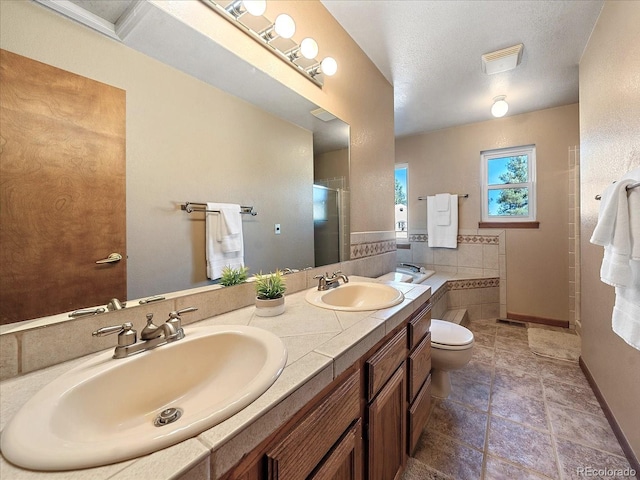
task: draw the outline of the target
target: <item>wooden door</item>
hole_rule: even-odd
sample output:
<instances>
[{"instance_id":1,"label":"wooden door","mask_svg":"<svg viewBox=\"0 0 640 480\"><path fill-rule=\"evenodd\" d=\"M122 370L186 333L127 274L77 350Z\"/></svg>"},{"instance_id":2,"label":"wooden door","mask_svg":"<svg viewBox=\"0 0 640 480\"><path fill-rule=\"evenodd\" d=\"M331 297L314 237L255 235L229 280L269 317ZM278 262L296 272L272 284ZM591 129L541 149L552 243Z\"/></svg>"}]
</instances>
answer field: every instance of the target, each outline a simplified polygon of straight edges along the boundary
<instances>
[{"instance_id":1,"label":"wooden door","mask_svg":"<svg viewBox=\"0 0 640 480\"><path fill-rule=\"evenodd\" d=\"M374 400L368 406L368 479L373 480L394 480L400 478L406 462L406 421L407 415L405 376L405 364L403 363L396 371Z\"/></svg>"},{"instance_id":2,"label":"wooden door","mask_svg":"<svg viewBox=\"0 0 640 480\"><path fill-rule=\"evenodd\" d=\"M126 298L125 123L125 91L0 49L0 219L0 324L8 323L105 303L112 297ZM95 264L113 253L119 253L124 258L117 263Z\"/></svg>"}]
</instances>

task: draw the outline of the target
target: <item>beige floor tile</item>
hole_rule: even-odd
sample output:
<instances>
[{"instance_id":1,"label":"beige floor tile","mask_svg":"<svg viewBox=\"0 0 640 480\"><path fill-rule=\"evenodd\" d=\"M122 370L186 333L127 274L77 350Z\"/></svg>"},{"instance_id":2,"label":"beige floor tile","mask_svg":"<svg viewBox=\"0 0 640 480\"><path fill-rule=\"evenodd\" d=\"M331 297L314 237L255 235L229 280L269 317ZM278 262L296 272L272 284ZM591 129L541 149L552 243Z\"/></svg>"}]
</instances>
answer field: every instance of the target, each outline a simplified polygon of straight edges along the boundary
<instances>
[{"instance_id":1,"label":"beige floor tile","mask_svg":"<svg viewBox=\"0 0 640 480\"><path fill-rule=\"evenodd\" d=\"M584 412L580 412L556 405L548 404L548 410L552 428L555 435L588 446L621 456L624 455L621 448L610 427L604 415L594 415Z\"/></svg>"},{"instance_id":2,"label":"beige floor tile","mask_svg":"<svg viewBox=\"0 0 640 480\"><path fill-rule=\"evenodd\" d=\"M587 412L596 415L602 415L603 413L598 401L590 387L582 385L569 384L557 381L550 378L542 378L546 401L566 407Z\"/></svg>"},{"instance_id":3,"label":"beige floor tile","mask_svg":"<svg viewBox=\"0 0 640 480\"><path fill-rule=\"evenodd\" d=\"M549 431L545 405L543 399L529 396L522 396L510 389L502 388L497 388L493 393L491 397L491 414L499 416L540 430Z\"/></svg>"},{"instance_id":4,"label":"beige floor tile","mask_svg":"<svg viewBox=\"0 0 640 480\"><path fill-rule=\"evenodd\" d=\"M452 375L451 380L452 388L449 399L478 409L487 413L489 407L490 385L486 383L479 382L474 378L470 376L460 376Z\"/></svg>"},{"instance_id":5,"label":"beige floor tile","mask_svg":"<svg viewBox=\"0 0 640 480\"><path fill-rule=\"evenodd\" d=\"M450 400L436 401L427 425L428 432L436 432L447 436L453 440L466 444L479 450L483 450L485 441L487 422L487 414L476 409Z\"/></svg>"},{"instance_id":6,"label":"beige floor tile","mask_svg":"<svg viewBox=\"0 0 640 480\"><path fill-rule=\"evenodd\" d=\"M482 362L472 359L466 366L461 369L450 372L450 377L465 377L475 382L482 383L491 384L493 376L493 366L489 363Z\"/></svg>"},{"instance_id":7,"label":"beige floor tile","mask_svg":"<svg viewBox=\"0 0 640 480\"><path fill-rule=\"evenodd\" d=\"M418 460L448 475L452 476L457 480L473 480L481 478L483 456L482 452L452 440L442 435L435 432L431 432L427 429L420 439L414 457Z\"/></svg>"},{"instance_id":8,"label":"beige floor tile","mask_svg":"<svg viewBox=\"0 0 640 480\"><path fill-rule=\"evenodd\" d=\"M537 473L508 463L491 455L487 455L484 477L485 480L547 480L551 478Z\"/></svg>"},{"instance_id":9,"label":"beige floor tile","mask_svg":"<svg viewBox=\"0 0 640 480\"><path fill-rule=\"evenodd\" d=\"M518 370L514 370L504 367L500 367L496 366L494 372L494 382L492 388L492 393L499 389L505 389L521 396L526 396L541 399L543 398L543 389L541 380L538 376Z\"/></svg>"},{"instance_id":10,"label":"beige floor tile","mask_svg":"<svg viewBox=\"0 0 640 480\"><path fill-rule=\"evenodd\" d=\"M581 480L589 476L597 478L616 479L625 479L630 480L634 477L629 472L630 466L626 458L610 454L563 439L557 439L556 442L560 464L564 479ZM600 472L605 475L587 475L586 468L605 470L621 470L617 475L612 472ZM625 470L629 473L625 475Z\"/></svg>"},{"instance_id":11,"label":"beige floor tile","mask_svg":"<svg viewBox=\"0 0 640 480\"><path fill-rule=\"evenodd\" d=\"M559 478L554 451L550 434L543 433L525 426L497 417L491 416L489 431L488 453L507 460L526 469L532 470L552 478Z\"/></svg>"}]
</instances>

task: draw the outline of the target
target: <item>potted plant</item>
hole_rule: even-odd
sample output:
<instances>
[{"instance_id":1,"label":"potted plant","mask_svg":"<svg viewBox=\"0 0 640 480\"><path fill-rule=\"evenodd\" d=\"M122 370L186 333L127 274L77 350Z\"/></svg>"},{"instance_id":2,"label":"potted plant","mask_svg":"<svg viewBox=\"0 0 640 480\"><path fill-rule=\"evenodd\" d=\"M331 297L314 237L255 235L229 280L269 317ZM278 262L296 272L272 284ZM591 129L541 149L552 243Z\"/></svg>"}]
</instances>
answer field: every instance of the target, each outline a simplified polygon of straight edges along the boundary
<instances>
[{"instance_id":1,"label":"potted plant","mask_svg":"<svg viewBox=\"0 0 640 480\"><path fill-rule=\"evenodd\" d=\"M284 298L284 294L286 287L282 272L277 269L275 272L267 275L255 274L256 303L256 315L266 317L279 315L283 313L285 308Z\"/></svg>"},{"instance_id":2,"label":"potted plant","mask_svg":"<svg viewBox=\"0 0 640 480\"><path fill-rule=\"evenodd\" d=\"M249 268L245 266L238 268L233 268L229 266L225 266L222 271L222 275L220 279L220 284L224 286L228 286L240 284L246 282Z\"/></svg>"}]
</instances>

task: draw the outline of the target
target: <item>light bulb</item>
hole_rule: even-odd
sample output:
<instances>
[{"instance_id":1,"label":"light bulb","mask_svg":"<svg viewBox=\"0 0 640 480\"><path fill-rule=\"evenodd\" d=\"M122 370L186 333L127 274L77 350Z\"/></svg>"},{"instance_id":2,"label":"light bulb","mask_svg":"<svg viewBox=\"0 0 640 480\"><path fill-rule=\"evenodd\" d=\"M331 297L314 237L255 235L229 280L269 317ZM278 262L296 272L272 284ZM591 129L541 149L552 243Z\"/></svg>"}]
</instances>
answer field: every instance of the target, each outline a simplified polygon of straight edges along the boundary
<instances>
[{"instance_id":1,"label":"light bulb","mask_svg":"<svg viewBox=\"0 0 640 480\"><path fill-rule=\"evenodd\" d=\"M508 104L505 100L506 96L499 96L494 98L494 102L491 108L491 112L493 116L498 118L503 116L507 113L509 108Z\"/></svg>"},{"instance_id":2,"label":"light bulb","mask_svg":"<svg viewBox=\"0 0 640 480\"><path fill-rule=\"evenodd\" d=\"M318 43L312 38L308 37L303 39L300 45L300 51L303 56L308 59L313 59L317 56L318 52Z\"/></svg>"},{"instance_id":3,"label":"light bulb","mask_svg":"<svg viewBox=\"0 0 640 480\"><path fill-rule=\"evenodd\" d=\"M275 32L281 37L286 39L290 38L294 35L295 31L295 23L293 19L289 15L285 14L280 14L276 19L274 25Z\"/></svg>"},{"instance_id":4,"label":"light bulb","mask_svg":"<svg viewBox=\"0 0 640 480\"><path fill-rule=\"evenodd\" d=\"M337 71L337 63L335 59L331 57L326 57L322 60L321 65L321 69L324 74L328 76L333 76Z\"/></svg>"},{"instance_id":5,"label":"light bulb","mask_svg":"<svg viewBox=\"0 0 640 480\"><path fill-rule=\"evenodd\" d=\"M243 0L242 4L248 13L254 16L260 16L264 14L266 10L266 0Z\"/></svg>"}]
</instances>

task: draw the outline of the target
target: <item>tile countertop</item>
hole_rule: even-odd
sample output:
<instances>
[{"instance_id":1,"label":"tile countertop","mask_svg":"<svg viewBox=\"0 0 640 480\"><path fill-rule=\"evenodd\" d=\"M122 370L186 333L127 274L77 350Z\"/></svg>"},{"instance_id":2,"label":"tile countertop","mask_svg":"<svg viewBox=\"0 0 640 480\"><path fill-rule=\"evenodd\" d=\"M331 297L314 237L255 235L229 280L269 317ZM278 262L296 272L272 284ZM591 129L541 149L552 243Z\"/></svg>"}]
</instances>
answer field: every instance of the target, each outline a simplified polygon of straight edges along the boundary
<instances>
[{"instance_id":1,"label":"tile countertop","mask_svg":"<svg viewBox=\"0 0 640 480\"><path fill-rule=\"evenodd\" d=\"M211 480L216 479L236 464L246 452L250 451L277 429L335 378L430 298L432 286L406 283L382 282L391 284L404 293L405 299L400 305L378 311L346 312L318 308L307 303L305 299L306 290L286 296L286 310L282 315L274 317L259 317L254 314L255 308L250 306L185 326L187 336L191 327L214 325L249 325L271 331L282 339L288 351L288 359L284 371L275 383L258 399L235 415L195 437L148 455L119 463L83 470L59 472L37 472L17 468L0 456L0 477L4 480L36 480L42 478L78 480L110 479L125 480L176 478L197 466L208 469L208 459L211 454ZM4 426L17 410L35 393L59 376L98 353L60 364L0 383L0 429ZM350 281L377 281L370 278L351 276Z\"/></svg>"}]
</instances>

